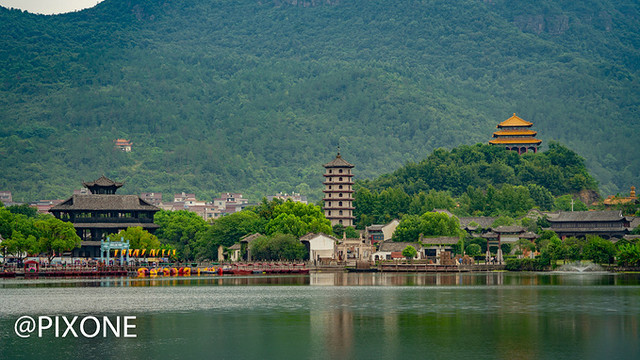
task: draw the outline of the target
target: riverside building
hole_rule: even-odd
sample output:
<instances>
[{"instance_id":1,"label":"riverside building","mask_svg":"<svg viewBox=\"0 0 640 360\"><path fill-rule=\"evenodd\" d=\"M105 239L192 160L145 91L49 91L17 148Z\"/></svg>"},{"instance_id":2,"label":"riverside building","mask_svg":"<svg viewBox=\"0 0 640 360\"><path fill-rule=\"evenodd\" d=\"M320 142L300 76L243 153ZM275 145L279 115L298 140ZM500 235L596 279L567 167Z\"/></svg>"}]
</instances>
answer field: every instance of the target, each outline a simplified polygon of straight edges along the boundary
<instances>
[{"instance_id":1,"label":"riverside building","mask_svg":"<svg viewBox=\"0 0 640 360\"><path fill-rule=\"evenodd\" d=\"M48 210L58 219L72 223L78 235L82 239L81 248L73 250L73 257L100 257L100 241L105 240L108 235L117 233L130 227L140 227L150 232L155 231L159 226L154 223L154 215L159 209L136 195L115 195L117 189L121 187L124 183L114 181L103 176L93 182L83 182L83 186L92 193L85 195L76 194Z\"/></svg>"}]
</instances>

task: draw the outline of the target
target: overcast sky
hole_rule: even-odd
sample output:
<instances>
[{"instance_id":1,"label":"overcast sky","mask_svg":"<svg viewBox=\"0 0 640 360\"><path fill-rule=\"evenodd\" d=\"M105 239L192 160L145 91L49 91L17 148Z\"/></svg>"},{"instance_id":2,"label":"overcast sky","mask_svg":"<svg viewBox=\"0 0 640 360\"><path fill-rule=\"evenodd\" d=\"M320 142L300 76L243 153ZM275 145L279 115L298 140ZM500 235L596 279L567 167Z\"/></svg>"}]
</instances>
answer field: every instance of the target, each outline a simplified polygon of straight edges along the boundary
<instances>
[{"instance_id":1,"label":"overcast sky","mask_svg":"<svg viewBox=\"0 0 640 360\"><path fill-rule=\"evenodd\" d=\"M25 10L32 13L45 14L54 14L70 12L94 6L104 0L0 0L0 6Z\"/></svg>"}]
</instances>

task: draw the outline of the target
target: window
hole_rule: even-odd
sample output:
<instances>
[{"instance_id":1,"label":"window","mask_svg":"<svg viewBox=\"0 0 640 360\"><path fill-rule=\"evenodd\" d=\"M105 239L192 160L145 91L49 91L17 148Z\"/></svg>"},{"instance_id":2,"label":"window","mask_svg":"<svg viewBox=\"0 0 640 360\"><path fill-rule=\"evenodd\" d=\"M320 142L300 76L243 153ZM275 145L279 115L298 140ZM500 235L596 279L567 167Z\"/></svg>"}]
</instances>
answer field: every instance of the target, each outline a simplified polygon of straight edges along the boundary
<instances>
[{"instance_id":1,"label":"window","mask_svg":"<svg viewBox=\"0 0 640 360\"><path fill-rule=\"evenodd\" d=\"M339 203L340 208L341 207L343 206L343 202L341 200Z\"/></svg>"},{"instance_id":2,"label":"window","mask_svg":"<svg viewBox=\"0 0 640 360\"><path fill-rule=\"evenodd\" d=\"M342 169L339 169L339 170L340 175L343 171Z\"/></svg>"},{"instance_id":3,"label":"window","mask_svg":"<svg viewBox=\"0 0 640 360\"><path fill-rule=\"evenodd\" d=\"M339 197L342 197L344 195L341 193L339 193Z\"/></svg>"},{"instance_id":4,"label":"window","mask_svg":"<svg viewBox=\"0 0 640 360\"><path fill-rule=\"evenodd\" d=\"M339 185L339 189L342 189L344 187L341 185Z\"/></svg>"},{"instance_id":5,"label":"window","mask_svg":"<svg viewBox=\"0 0 640 360\"><path fill-rule=\"evenodd\" d=\"M339 212L339 215L343 215L343 211L341 209Z\"/></svg>"}]
</instances>

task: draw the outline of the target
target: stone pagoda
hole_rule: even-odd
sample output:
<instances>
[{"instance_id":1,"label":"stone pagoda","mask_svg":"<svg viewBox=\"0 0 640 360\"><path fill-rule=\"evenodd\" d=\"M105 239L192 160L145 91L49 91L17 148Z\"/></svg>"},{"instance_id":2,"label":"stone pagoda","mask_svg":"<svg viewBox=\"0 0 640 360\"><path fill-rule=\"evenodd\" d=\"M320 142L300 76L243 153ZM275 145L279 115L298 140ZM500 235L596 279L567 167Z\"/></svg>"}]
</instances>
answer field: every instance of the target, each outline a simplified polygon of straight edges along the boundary
<instances>
[{"instance_id":1,"label":"stone pagoda","mask_svg":"<svg viewBox=\"0 0 640 360\"><path fill-rule=\"evenodd\" d=\"M354 226L354 217L353 213L354 209L353 202L353 178L352 169L355 166L342 159L339 150L336 158L332 161L322 166L325 168L324 179L324 209L323 207L325 217L331 221L332 226L341 225L345 227Z\"/></svg>"},{"instance_id":2,"label":"stone pagoda","mask_svg":"<svg viewBox=\"0 0 640 360\"><path fill-rule=\"evenodd\" d=\"M497 127L499 130L493 133L493 140L489 141L490 145L504 146L508 150L517 151L519 155L528 152L536 153L543 140L536 139L537 132L530 129L533 123L526 121L519 117L514 113L512 117L498 124Z\"/></svg>"}]
</instances>

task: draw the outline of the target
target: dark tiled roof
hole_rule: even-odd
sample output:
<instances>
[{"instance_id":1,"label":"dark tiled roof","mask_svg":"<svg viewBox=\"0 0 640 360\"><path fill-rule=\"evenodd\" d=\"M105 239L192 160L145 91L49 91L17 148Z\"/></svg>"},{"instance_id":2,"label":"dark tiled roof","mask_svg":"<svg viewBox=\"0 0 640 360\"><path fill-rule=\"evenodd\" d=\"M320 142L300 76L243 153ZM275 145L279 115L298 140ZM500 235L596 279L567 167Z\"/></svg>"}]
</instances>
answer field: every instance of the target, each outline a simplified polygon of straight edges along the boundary
<instances>
[{"instance_id":1,"label":"dark tiled roof","mask_svg":"<svg viewBox=\"0 0 640 360\"><path fill-rule=\"evenodd\" d=\"M229 246L229 250L239 250L241 249L241 245L240 243L236 243L230 247Z\"/></svg>"},{"instance_id":2,"label":"dark tiled roof","mask_svg":"<svg viewBox=\"0 0 640 360\"><path fill-rule=\"evenodd\" d=\"M317 236L317 234L310 232L305 235L299 238L300 241L309 240Z\"/></svg>"},{"instance_id":3,"label":"dark tiled roof","mask_svg":"<svg viewBox=\"0 0 640 360\"><path fill-rule=\"evenodd\" d=\"M253 233L255 234L246 235L240 239L240 242L243 242L250 243L263 236L259 233Z\"/></svg>"},{"instance_id":4,"label":"dark tiled roof","mask_svg":"<svg viewBox=\"0 0 640 360\"><path fill-rule=\"evenodd\" d=\"M81 246L101 246L101 241L82 241L81 244Z\"/></svg>"},{"instance_id":5,"label":"dark tiled roof","mask_svg":"<svg viewBox=\"0 0 640 360\"><path fill-rule=\"evenodd\" d=\"M421 242L424 244L431 245L441 245L448 244L446 245L455 244L459 241L459 238L454 236L444 236L440 237L432 237L422 238Z\"/></svg>"},{"instance_id":6,"label":"dark tiled roof","mask_svg":"<svg viewBox=\"0 0 640 360\"><path fill-rule=\"evenodd\" d=\"M632 230L639 226L640 226L640 217L628 217L628 219L630 222L630 229L632 229Z\"/></svg>"},{"instance_id":7,"label":"dark tiled roof","mask_svg":"<svg viewBox=\"0 0 640 360\"><path fill-rule=\"evenodd\" d=\"M308 241L315 238L319 236L323 236L333 240L335 241L339 241L338 239L332 236L321 233L320 234L312 233L311 232L299 238L300 241Z\"/></svg>"},{"instance_id":8,"label":"dark tiled roof","mask_svg":"<svg viewBox=\"0 0 640 360\"><path fill-rule=\"evenodd\" d=\"M384 252L400 252L405 249L409 245L414 247L415 249L419 251L422 247L419 243L401 242L387 241L383 241L385 242L380 243L379 251Z\"/></svg>"},{"instance_id":9,"label":"dark tiled roof","mask_svg":"<svg viewBox=\"0 0 640 360\"><path fill-rule=\"evenodd\" d=\"M328 167L342 167L353 168L354 166L343 159L339 153L338 154L334 160L328 163L323 165L323 167L327 168Z\"/></svg>"},{"instance_id":10,"label":"dark tiled roof","mask_svg":"<svg viewBox=\"0 0 640 360\"><path fill-rule=\"evenodd\" d=\"M628 228L621 226L617 227L599 227L595 228L591 227L578 227L564 228L566 227L558 228L549 228L557 233L561 234L570 233L582 233L595 234L600 233L604 234L611 233L624 233L628 232Z\"/></svg>"},{"instance_id":11,"label":"dark tiled roof","mask_svg":"<svg viewBox=\"0 0 640 360\"><path fill-rule=\"evenodd\" d=\"M124 185L124 183L122 182L116 182L102 175L101 177L92 182L83 182L83 185L88 188L88 187L99 186L113 186L120 187Z\"/></svg>"},{"instance_id":12,"label":"dark tiled roof","mask_svg":"<svg viewBox=\"0 0 640 360\"><path fill-rule=\"evenodd\" d=\"M482 234L483 239L484 238L491 239L496 239L498 238L498 234L494 232L489 232Z\"/></svg>"},{"instance_id":13,"label":"dark tiled roof","mask_svg":"<svg viewBox=\"0 0 640 360\"><path fill-rule=\"evenodd\" d=\"M86 223L73 223L74 228L79 229L101 228L120 229L125 229L131 227L141 227L144 229L155 229L161 227L154 223L148 222L150 223L141 223L137 222L125 223Z\"/></svg>"},{"instance_id":14,"label":"dark tiled roof","mask_svg":"<svg viewBox=\"0 0 640 360\"><path fill-rule=\"evenodd\" d=\"M525 232L524 234L520 235L521 238L528 239L535 239L539 237L540 236L532 232Z\"/></svg>"},{"instance_id":15,"label":"dark tiled roof","mask_svg":"<svg viewBox=\"0 0 640 360\"><path fill-rule=\"evenodd\" d=\"M454 217L455 215L446 209L434 209L433 212L438 213L440 213L448 215L450 217Z\"/></svg>"},{"instance_id":16,"label":"dark tiled roof","mask_svg":"<svg viewBox=\"0 0 640 360\"><path fill-rule=\"evenodd\" d=\"M549 222L588 222L611 221L619 221L624 220L621 211L580 211L568 212L559 212L557 216L553 217L549 217Z\"/></svg>"},{"instance_id":17,"label":"dark tiled roof","mask_svg":"<svg viewBox=\"0 0 640 360\"><path fill-rule=\"evenodd\" d=\"M367 227L368 232L369 231L382 231L385 225L371 225Z\"/></svg>"},{"instance_id":18,"label":"dark tiled roof","mask_svg":"<svg viewBox=\"0 0 640 360\"><path fill-rule=\"evenodd\" d=\"M497 233L522 233L526 230L523 227L519 226L500 226L496 228L492 228L492 232L493 231Z\"/></svg>"},{"instance_id":19,"label":"dark tiled roof","mask_svg":"<svg viewBox=\"0 0 640 360\"><path fill-rule=\"evenodd\" d=\"M57 211L80 210L136 210L159 211L160 209L141 199L136 195L95 194L89 195L75 195L50 209L51 212Z\"/></svg>"},{"instance_id":20,"label":"dark tiled roof","mask_svg":"<svg viewBox=\"0 0 640 360\"><path fill-rule=\"evenodd\" d=\"M479 227L487 229L488 228L490 228L493 223L498 218L494 217L460 217L459 220L460 220L460 224L462 228L468 227L471 222L473 222L477 223Z\"/></svg>"}]
</instances>

